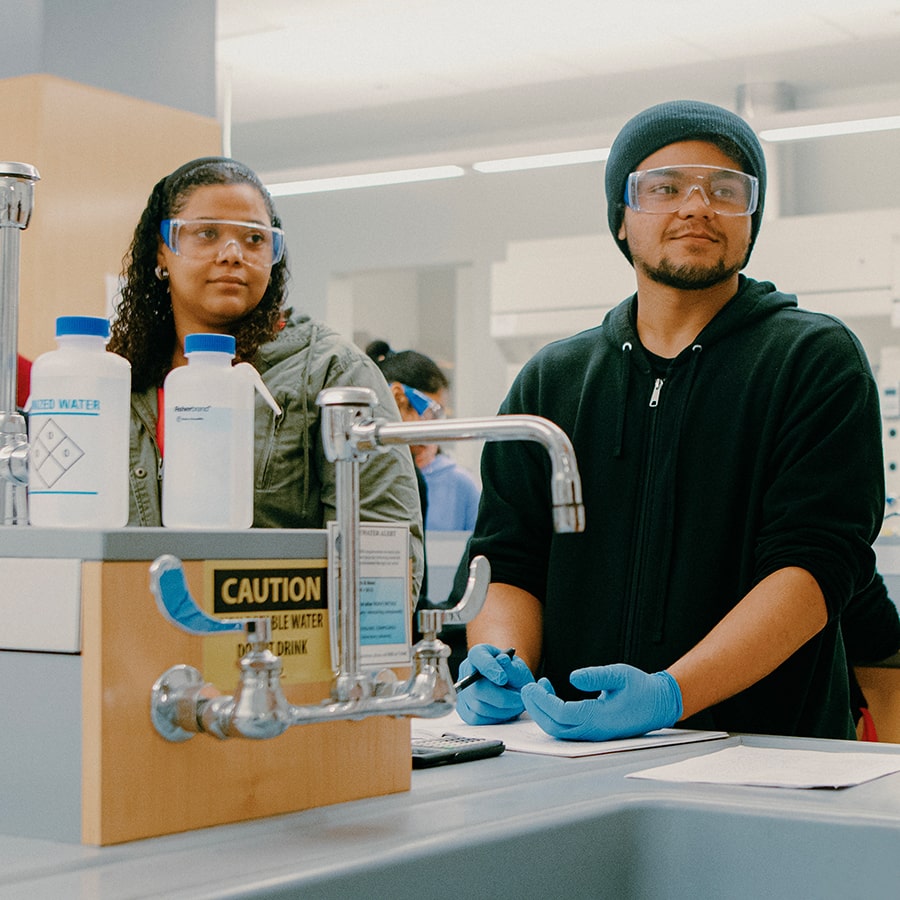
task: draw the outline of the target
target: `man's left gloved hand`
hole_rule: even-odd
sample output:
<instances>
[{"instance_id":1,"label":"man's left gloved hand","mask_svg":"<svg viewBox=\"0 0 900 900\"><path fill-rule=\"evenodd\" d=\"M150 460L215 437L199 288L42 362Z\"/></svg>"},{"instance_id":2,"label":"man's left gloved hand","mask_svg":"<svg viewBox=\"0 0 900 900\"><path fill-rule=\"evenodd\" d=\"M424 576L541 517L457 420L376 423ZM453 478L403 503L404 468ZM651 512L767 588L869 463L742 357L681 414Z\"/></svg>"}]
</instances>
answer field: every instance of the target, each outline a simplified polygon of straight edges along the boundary
<instances>
[{"instance_id":1,"label":"man's left gloved hand","mask_svg":"<svg viewBox=\"0 0 900 900\"><path fill-rule=\"evenodd\" d=\"M624 663L605 666L582 668L571 672L570 681L574 687L586 692L602 691L598 698L579 701L564 701L557 697L550 682L545 678L536 683L523 685L520 696L527 712L545 732L558 739L601 741L634 736L675 724L681 716L683 707L680 688L675 679L665 670L651 675Z\"/></svg>"}]
</instances>

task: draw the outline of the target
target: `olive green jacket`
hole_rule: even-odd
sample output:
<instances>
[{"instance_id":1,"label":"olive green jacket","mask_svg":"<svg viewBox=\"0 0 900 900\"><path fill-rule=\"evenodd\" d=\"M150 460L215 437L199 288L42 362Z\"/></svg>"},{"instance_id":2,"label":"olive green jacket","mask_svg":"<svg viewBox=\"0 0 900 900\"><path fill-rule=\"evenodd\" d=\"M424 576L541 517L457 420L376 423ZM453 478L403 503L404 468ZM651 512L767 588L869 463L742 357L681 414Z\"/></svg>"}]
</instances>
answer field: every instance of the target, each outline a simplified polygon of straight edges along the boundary
<instances>
[{"instance_id":1,"label":"olive green jacket","mask_svg":"<svg viewBox=\"0 0 900 900\"><path fill-rule=\"evenodd\" d=\"M276 340L263 346L253 362L283 412L278 416L257 396L255 422L254 527L293 528L322 528L335 517L335 468L325 458L320 431L320 411L315 398L324 387L359 385L375 390L378 399L375 416L399 422L399 415L393 397L377 366L354 345L323 324L302 316L290 320ZM410 524L415 597L418 593L424 568L423 529L415 471L408 447L396 446L384 452L374 453L360 467L361 520ZM129 526L161 526L161 491L163 467L156 436L158 413L156 388L132 394L130 446L130 495Z\"/></svg>"}]
</instances>

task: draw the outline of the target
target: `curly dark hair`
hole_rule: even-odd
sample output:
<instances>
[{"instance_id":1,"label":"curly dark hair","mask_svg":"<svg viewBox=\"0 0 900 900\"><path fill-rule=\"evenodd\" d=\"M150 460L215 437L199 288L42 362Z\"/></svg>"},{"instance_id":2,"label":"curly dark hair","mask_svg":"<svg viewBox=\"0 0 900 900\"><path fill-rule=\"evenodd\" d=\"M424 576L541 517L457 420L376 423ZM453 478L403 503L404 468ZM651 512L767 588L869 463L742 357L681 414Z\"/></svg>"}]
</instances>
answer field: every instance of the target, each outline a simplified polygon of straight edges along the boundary
<instances>
[{"instance_id":1,"label":"curly dark hair","mask_svg":"<svg viewBox=\"0 0 900 900\"><path fill-rule=\"evenodd\" d=\"M185 164L155 185L135 230L129 250L123 259L122 286L112 323L108 349L128 359L132 366L132 390L139 391L161 384L170 369L176 337L173 311L167 283L158 279L155 273L160 240L160 222L178 215L192 192L199 186L225 184L253 184L263 198L273 226L281 226L270 195L255 172L240 162L222 157L204 157ZM277 333L287 293L289 272L286 253L272 269L268 285L258 306L229 329L236 340L236 357L240 360L252 360L261 344L273 340Z\"/></svg>"}]
</instances>

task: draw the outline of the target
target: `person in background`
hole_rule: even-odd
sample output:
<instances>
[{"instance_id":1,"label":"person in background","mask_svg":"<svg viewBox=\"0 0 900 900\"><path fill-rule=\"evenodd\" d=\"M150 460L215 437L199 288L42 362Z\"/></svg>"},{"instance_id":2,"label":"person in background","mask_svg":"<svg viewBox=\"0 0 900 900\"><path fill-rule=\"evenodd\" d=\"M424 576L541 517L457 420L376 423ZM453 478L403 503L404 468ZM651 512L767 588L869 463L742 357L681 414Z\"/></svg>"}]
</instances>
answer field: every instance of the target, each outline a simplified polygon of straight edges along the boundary
<instances>
[{"instance_id":1,"label":"person in background","mask_svg":"<svg viewBox=\"0 0 900 900\"><path fill-rule=\"evenodd\" d=\"M449 395L449 381L441 369L430 357L413 350L395 352L384 340L375 340L366 345L366 352L377 364L391 387L401 415L407 421L443 417ZM446 454L440 453L437 445L420 445L411 447L418 474L423 516L427 530L435 530L435 521L459 527L469 522L469 531L475 520L465 518L473 504L477 507L478 489L473 479ZM458 625L447 625L438 636L452 649L448 663L452 676L456 678L460 662L465 656L465 628ZM419 607L454 605L443 598L433 598L428 594L427 559L426 573ZM441 464L437 476L428 474L439 460ZM413 632L416 640L421 636L414 617ZM457 486L460 496L453 496L453 485Z\"/></svg>"},{"instance_id":2,"label":"person in background","mask_svg":"<svg viewBox=\"0 0 900 900\"><path fill-rule=\"evenodd\" d=\"M459 712L473 725L506 721L526 710L544 731L560 739L606 740L673 726L755 733L853 739L847 660L840 631L842 611L875 577L873 548L885 507L878 388L857 337L837 319L798 308L797 298L742 274L760 227L766 188L765 158L758 137L744 120L719 106L687 100L657 104L629 120L612 145L605 174L609 228L635 273L637 292L610 311L598 327L547 346L525 365L502 404L501 412L543 415L559 424L572 440L582 480L586 528L579 534L553 534L545 459L522 442L487 443L482 455L483 498L469 553L487 556L493 576L485 606L467 630L470 648L459 675L479 671L484 677L459 694Z\"/></svg>"},{"instance_id":3,"label":"person in background","mask_svg":"<svg viewBox=\"0 0 900 900\"><path fill-rule=\"evenodd\" d=\"M458 464L436 444L412 446L413 458L422 476L427 496L425 530L446 531L471 531L474 527L480 495L480 488L472 475ZM442 416L448 404L449 381L441 369L430 357L413 350L395 352L384 340L375 340L367 345L366 352L378 365L391 387L403 418L412 419Z\"/></svg>"},{"instance_id":4,"label":"person in background","mask_svg":"<svg viewBox=\"0 0 900 900\"><path fill-rule=\"evenodd\" d=\"M161 391L166 374L174 367L185 365L184 338L191 333L223 333L235 336L238 360L254 364L283 412L277 418L265 403L257 401L255 419L254 527L320 528L335 517L335 471L325 457L319 433L321 416L315 398L324 387L353 385L371 388L377 396L377 415L395 421L400 420L393 396L377 367L357 348L323 324L285 309L289 276L283 233L269 193L252 169L230 158L206 157L188 162L154 185L124 261L123 285L112 323L108 348L131 361L132 393L130 451L130 525L157 526L161 525L161 477L164 452ZM364 521L401 522L410 524L416 596L423 569L423 533L413 462L406 446L371 455L360 467L361 517Z\"/></svg>"},{"instance_id":5,"label":"person in background","mask_svg":"<svg viewBox=\"0 0 900 900\"><path fill-rule=\"evenodd\" d=\"M476 520L481 491L475 479L467 470L460 466L448 455L438 448L433 458L420 467L427 485L430 500L425 530L442 531L473 531Z\"/></svg>"},{"instance_id":6,"label":"person in background","mask_svg":"<svg viewBox=\"0 0 900 900\"><path fill-rule=\"evenodd\" d=\"M442 412L442 407L434 400L414 388L409 388L407 392L403 390L404 386L390 381L390 387L402 419L406 421L415 421L426 415L433 418ZM419 465L415 463L416 455L422 448L413 444L410 448L413 456L422 523L427 522L428 502L428 488ZM366 348L366 353L384 374L383 365L387 357L394 353L384 341L372 341ZM413 613L420 607L429 605L427 558L427 550L423 546L424 569L418 603ZM413 635L416 641L421 637L414 614L413 621ZM411 402L416 401L416 407Z\"/></svg>"}]
</instances>

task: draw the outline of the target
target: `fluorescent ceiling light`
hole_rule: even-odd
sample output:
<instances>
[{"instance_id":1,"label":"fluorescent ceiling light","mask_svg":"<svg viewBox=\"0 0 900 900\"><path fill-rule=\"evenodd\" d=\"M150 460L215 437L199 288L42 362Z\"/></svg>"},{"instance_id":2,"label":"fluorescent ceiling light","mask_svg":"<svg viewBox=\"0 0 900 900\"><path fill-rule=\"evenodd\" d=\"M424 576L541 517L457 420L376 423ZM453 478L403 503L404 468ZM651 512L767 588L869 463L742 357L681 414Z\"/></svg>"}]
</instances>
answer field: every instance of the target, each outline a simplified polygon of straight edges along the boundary
<instances>
[{"instance_id":1,"label":"fluorescent ceiling light","mask_svg":"<svg viewBox=\"0 0 900 900\"><path fill-rule=\"evenodd\" d=\"M559 166L602 161L606 160L610 152L610 148L593 149L545 154L486 161L474 163L471 167L478 172L489 173L524 170L528 169Z\"/></svg>"},{"instance_id":2,"label":"fluorescent ceiling light","mask_svg":"<svg viewBox=\"0 0 900 900\"><path fill-rule=\"evenodd\" d=\"M462 176L465 170L460 167L452 165L451 165L333 177L271 184L267 185L269 191L272 196L282 196L351 189L355 188L397 184L443 179Z\"/></svg>"},{"instance_id":3,"label":"fluorescent ceiling light","mask_svg":"<svg viewBox=\"0 0 900 900\"><path fill-rule=\"evenodd\" d=\"M761 139L772 142L788 141L890 130L900 129L900 116L882 117L771 129L760 131L759 135Z\"/></svg>"}]
</instances>

